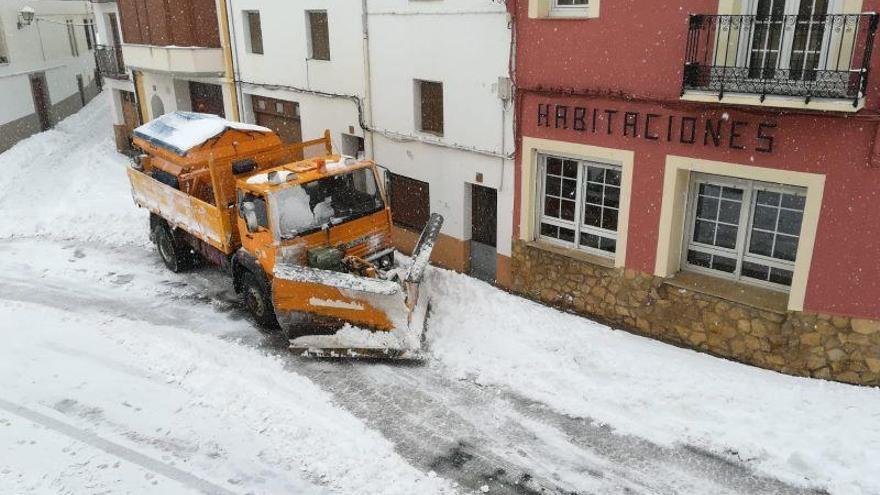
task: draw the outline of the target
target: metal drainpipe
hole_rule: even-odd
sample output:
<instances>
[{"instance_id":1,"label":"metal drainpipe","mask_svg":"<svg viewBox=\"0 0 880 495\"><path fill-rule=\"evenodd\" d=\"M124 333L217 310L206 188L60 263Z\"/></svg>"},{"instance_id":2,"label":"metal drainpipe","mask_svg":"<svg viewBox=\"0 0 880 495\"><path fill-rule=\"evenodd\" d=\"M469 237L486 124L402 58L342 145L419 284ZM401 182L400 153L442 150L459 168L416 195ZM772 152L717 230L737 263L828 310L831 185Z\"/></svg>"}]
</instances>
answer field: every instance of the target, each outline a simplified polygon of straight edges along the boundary
<instances>
[{"instance_id":1,"label":"metal drainpipe","mask_svg":"<svg viewBox=\"0 0 880 495\"><path fill-rule=\"evenodd\" d=\"M367 115L365 117L367 129L364 129L364 133L369 135L369 158L375 159L375 143L373 129L372 92L371 91L372 83L371 74L369 25L368 0L362 0L363 45L364 57L365 96L366 104L364 109Z\"/></svg>"},{"instance_id":2,"label":"metal drainpipe","mask_svg":"<svg viewBox=\"0 0 880 495\"><path fill-rule=\"evenodd\" d=\"M220 24L224 56L225 74L225 83L229 89L232 100L231 106L233 111L232 120L237 121L241 121L240 104L238 94L238 90L235 81L235 67L233 57L233 43L229 28L231 20L227 3L227 0L216 0L220 7Z\"/></svg>"}]
</instances>

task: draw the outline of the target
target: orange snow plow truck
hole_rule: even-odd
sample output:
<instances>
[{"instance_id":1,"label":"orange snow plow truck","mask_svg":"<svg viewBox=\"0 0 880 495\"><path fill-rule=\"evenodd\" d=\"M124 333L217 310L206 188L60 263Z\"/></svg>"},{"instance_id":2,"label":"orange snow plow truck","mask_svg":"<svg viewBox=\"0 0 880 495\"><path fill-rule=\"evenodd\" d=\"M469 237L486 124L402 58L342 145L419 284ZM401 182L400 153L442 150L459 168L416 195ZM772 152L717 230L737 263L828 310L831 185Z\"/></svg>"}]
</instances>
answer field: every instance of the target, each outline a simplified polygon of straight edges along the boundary
<instances>
[{"instance_id":1,"label":"orange snow plow truck","mask_svg":"<svg viewBox=\"0 0 880 495\"><path fill-rule=\"evenodd\" d=\"M257 323L265 328L280 328L287 336L292 350L309 356L420 359L429 299L418 291L443 220L440 215L432 215L413 252L411 265L398 268L391 242L391 211L376 163L333 154L329 131L320 139L287 146L268 128L233 122L211 115L175 111L134 130L133 142L144 151L128 171L135 203L150 211L150 236L167 268L178 273L205 259L232 275L234 288Z\"/></svg>"}]
</instances>

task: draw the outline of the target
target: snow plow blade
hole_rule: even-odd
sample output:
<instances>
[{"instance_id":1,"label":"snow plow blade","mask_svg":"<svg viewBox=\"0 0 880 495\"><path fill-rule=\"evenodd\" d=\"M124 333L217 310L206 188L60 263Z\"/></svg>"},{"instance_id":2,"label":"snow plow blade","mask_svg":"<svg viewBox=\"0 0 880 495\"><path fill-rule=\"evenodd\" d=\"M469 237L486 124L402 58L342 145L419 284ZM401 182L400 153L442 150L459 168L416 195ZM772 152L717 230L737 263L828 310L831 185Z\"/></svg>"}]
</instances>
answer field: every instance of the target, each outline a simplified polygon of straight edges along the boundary
<instances>
[{"instance_id":1,"label":"snow plow blade","mask_svg":"<svg viewBox=\"0 0 880 495\"><path fill-rule=\"evenodd\" d=\"M296 335L302 325L317 322L334 322L344 326L331 335L302 335L290 339L290 351L303 356L321 358L387 359L419 361L423 359L427 317L429 312L429 298L419 296L419 289L443 222L442 215L432 214L413 252L413 261L401 282L282 264L276 268L273 282L275 297L274 304L279 323L292 335Z\"/></svg>"}]
</instances>

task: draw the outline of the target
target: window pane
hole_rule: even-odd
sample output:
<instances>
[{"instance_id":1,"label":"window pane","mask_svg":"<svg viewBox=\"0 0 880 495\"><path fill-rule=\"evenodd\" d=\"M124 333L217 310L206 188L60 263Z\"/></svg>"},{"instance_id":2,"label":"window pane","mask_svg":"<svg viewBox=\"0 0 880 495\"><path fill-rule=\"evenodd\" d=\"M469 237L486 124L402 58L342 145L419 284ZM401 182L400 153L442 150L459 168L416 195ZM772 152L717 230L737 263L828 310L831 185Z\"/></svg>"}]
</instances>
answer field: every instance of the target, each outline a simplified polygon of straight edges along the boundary
<instances>
[{"instance_id":1,"label":"window pane","mask_svg":"<svg viewBox=\"0 0 880 495\"><path fill-rule=\"evenodd\" d=\"M561 179L556 177L547 177L546 182L546 195L554 196L558 197L561 196Z\"/></svg>"},{"instance_id":2,"label":"window pane","mask_svg":"<svg viewBox=\"0 0 880 495\"><path fill-rule=\"evenodd\" d=\"M775 246L773 252L773 257L776 258L789 261L795 261L798 244L798 239L797 237L782 235L777 235Z\"/></svg>"},{"instance_id":3,"label":"window pane","mask_svg":"<svg viewBox=\"0 0 880 495\"><path fill-rule=\"evenodd\" d=\"M609 169L606 173L606 183L610 185L617 186L621 186L622 174L620 170L613 170Z\"/></svg>"},{"instance_id":4,"label":"window pane","mask_svg":"<svg viewBox=\"0 0 880 495\"><path fill-rule=\"evenodd\" d=\"M799 236L803 217L803 212L787 210L781 210L779 216L779 232L792 235Z\"/></svg>"},{"instance_id":5,"label":"window pane","mask_svg":"<svg viewBox=\"0 0 880 495\"><path fill-rule=\"evenodd\" d=\"M738 227L720 224L717 227L717 233L715 243L717 246L735 250L737 241Z\"/></svg>"},{"instance_id":6,"label":"window pane","mask_svg":"<svg viewBox=\"0 0 880 495\"><path fill-rule=\"evenodd\" d=\"M600 183L604 183L605 177L606 169L599 167L593 167L591 166L587 168L588 170L588 181Z\"/></svg>"},{"instance_id":7,"label":"window pane","mask_svg":"<svg viewBox=\"0 0 880 495\"><path fill-rule=\"evenodd\" d=\"M597 206L587 205L589 206L585 206L584 213L584 224L588 226L597 227L601 227L601 219L602 209Z\"/></svg>"},{"instance_id":8,"label":"window pane","mask_svg":"<svg viewBox=\"0 0 880 495\"><path fill-rule=\"evenodd\" d=\"M712 198L700 197L698 201L697 212L697 218L711 220L715 221L718 217L719 200Z\"/></svg>"},{"instance_id":9,"label":"window pane","mask_svg":"<svg viewBox=\"0 0 880 495\"><path fill-rule=\"evenodd\" d=\"M559 228L559 239L564 241L573 243L575 240L575 231L570 229L563 228Z\"/></svg>"},{"instance_id":10,"label":"window pane","mask_svg":"<svg viewBox=\"0 0 880 495\"><path fill-rule=\"evenodd\" d=\"M565 177L576 179L578 176L578 162L570 160L565 160L563 170Z\"/></svg>"},{"instance_id":11,"label":"window pane","mask_svg":"<svg viewBox=\"0 0 880 495\"><path fill-rule=\"evenodd\" d=\"M586 198L586 202L590 204L601 205L602 203L602 199L603 189L602 185L598 184L589 183L587 186Z\"/></svg>"},{"instance_id":12,"label":"window pane","mask_svg":"<svg viewBox=\"0 0 880 495\"><path fill-rule=\"evenodd\" d=\"M773 268L770 275L770 281L779 284L787 286L791 286L792 282L793 274L791 271Z\"/></svg>"},{"instance_id":13,"label":"window pane","mask_svg":"<svg viewBox=\"0 0 880 495\"><path fill-rule=\"evenodd\" d=\"M729 187L724 187L722 193L722 197L726 199L734 200L742 202L743 197L743 190Z\"/></svg>"},{"instance_id":14,"label":"window pane","mask_svg":"<svg viewBox=\"0 0 880 495\"><path fill-rule=\"evenodd\" d=\"M606 187L604 195L604 205L608 207L619 208L620 202L620 189L615 187Z\"/></svg>"},{"instance_id":15,"label":"window pane","mask_svg":"<svg viewBox=\"0 0 880 495\"><path fill-rule=\"evenodd\" d=\"M602 222L602 228L609 230L616 231L618 224L618 210L606 209L604 211Z\"/></svg>"},{"instance_id":16,"label":"window pane","mask_svg":"<svg viewBox=\"0 0 880 495\"><path fill-rule=\"evenodd\" d=\"M575 217L576 203L572 201L563 200L561 210L561 219L568 221L574 221Z\"/></svg>"},{"instance_id":17,"label":"window pane","mask_svg":"<svg viewBox=\"0 0 880 495\"><path fill-rule=\"evenodd\" d=\"M558 198L552 197L547 197L545 201L545 206L544 215L556 218L560 218L560 212L561 202Z\"/></svg>"},{"instance_id":18,"label":"window pane","mask_svg":"<svg viewBox=\"0 0 880 495\"><path fill-rule=\"evenodd\" d=\"M766 266L750 262L744 262L742 268L741 272L744 277L746 277L764 281L768 280L770 268Z\"/></svg>"},{"instance_id":19,"label":"window pane","mask_svg":"<svg viewBox=\"0 0 880 495\"><path fill-rule=\"evenodd\" d=\"M754 220L753 224L755 228L772 231L775 231L776 228L778 209L759 205L755 207Z\"/></svg>"},{"instance_id":20,"label":"window pane","mask_svg":"<svg viewBox=\"0 0 880 495\"><path fill-rule=\"evenodd\" d=\"M720 197L721 187L709 184L700 184L700 195L716 197Z\"/></svg>"},{"instance_id":21,"label":"window pane","mask_svg":"<svg viewBox=\"0 0 880 495\"><path fill-rule=\"evenodd\" d=\"M806 197L798 195L784 194L782 198L782 207L787 208L799 210L803 210L805 207L805 203Z\"/></svg>"},{"instance_id":22,"label":"window pane","mask_svg":"<svg viewBox=\"0 0 880 495\"><path fill-rule=\"evenodd\" d=\"M773 235L762 231L753 231L752 234L749 250L750 253L766 256L772 256L773 244Z\"/></svg>"},{"instance_id":23,"label":"window pane","mask_svg":"<svg viewBox=\"0 0 880 495\"><path fill-rule=\"evenodd\" d=\"M554 225L543 223L541 225L541 235L549 237L558 238L558 232L559 228Z\"/></svg>"},{"instance_id":24,"label":"window pane","mask_svg":"<svg viewBox=\"0 0 880 495\"><path fill-rule=\"evenodd\" d=\"M712 267L713 269L729 273L734 273L736 269L737 261L735 259L714 255L713 258Z\"/></svg>"},{"instance_id":25,"label":"window pane","mask_svg":"<svg viewBox=\"0 0 880 495\"><path fill-rule=\"evenodd\" d=\"M733 201L728 201L721 201L720 206L719 220L726 223L737 224L739 223L741 208L741 203Z\"/></svg>"},{"instance_id":26,"label":"window pane","mask_svg":"<svg viewBox=\"0 0 880 495\"><path fill-rule=\"evenodd\" d=\"M577 192L577 181L573 180L563 180L562 185L562 197L568 199L574 200L576 196Z\"/></svg>"},{"instance_id":27,"label":"window pane","mask_svg":"<svg viewBox=\"0 0 880 495\"><path fill-rule=\"evenodd\" d=\"M715 239L715 224L711 222L697 221L694 236L694 241L704 244L714 245Z\"/></svg>"},{"instance_id":28,"label":"window pane","mask_svg":"<svg viewBox=\"0 0 880 495\"><path fill-rule=\"evenodd\" d=\"M603 237L600 240L600 245L599 249L609 252L614 253L616 252L616 240Z\"/></svg>"},{"instance_id":29,"label":"window pane","mask_svg":"<svg viewBox=\"0 0 880 495\"><path fill-rule=\"evenodd\" d=\"M598 249L600 244L600 239L598 235L588 234L585 233L581 235L581 246L585 247L594 248Z\"/></svg>"},{"instance_id":30,"label":"window pane","mask_svg":"<svg viewBox=\"0 0 880 495\"><path fill-rule=\"evenodd\" d=\"M562 161L561 159L549 157L547 160L547 174L553 175L560 176L562 171Z\"/></svg>"},{"instance_id":31,"label":"window pane","mask_svg":"<svg viewBox=\"0 0 880 495\"><path fill-rule=\"evenodd\" d=\"M757 204L761 204L775 206L779 206L781 197L780 193L765 191L758 191L756 196L757 198Z\"/></svg>"},{"instance_id":32,"label":"window pane","mask_svg":"<svg viewBox=\"0 0 880 495\"><path fill-rule=\"evenodd\" d=\"M689 264L693 265L707 268L711 268L711 255L693 250L689 250L687 259Z\"/></svg>"}]
</instances>

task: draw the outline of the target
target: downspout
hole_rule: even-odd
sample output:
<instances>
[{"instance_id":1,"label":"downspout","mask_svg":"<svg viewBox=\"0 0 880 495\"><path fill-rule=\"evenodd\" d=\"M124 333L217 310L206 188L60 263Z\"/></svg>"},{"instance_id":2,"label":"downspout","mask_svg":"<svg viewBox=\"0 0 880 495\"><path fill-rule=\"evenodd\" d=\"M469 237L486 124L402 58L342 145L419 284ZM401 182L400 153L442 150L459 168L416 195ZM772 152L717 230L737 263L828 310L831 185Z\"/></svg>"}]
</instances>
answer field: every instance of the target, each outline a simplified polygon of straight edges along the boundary
<instances>
[{"instance_id":1,"label":"downspout","mask_svg":"<svg viewBox=\"0 0 880 495\"><path fill-rule=\"evenodd\" d=\"M230 20L227 7L227 0L217 0L219 5L220 25L222 41L221 41L224 57L225 70L224 79L224 83L228 89L232 99L232 120L236 121L240 121L239 101L237 86L235 82L234 66L231 36L229 26Z\"/></svg>"},{"instance_id":2,"label":"downspout","mask_svg":"<svg viewBox=\"0 0 880 495\"><path fill-rule=\"evenodd\" d=\"M369 150L368 157L375 160L375 143L373 130L372 90L371 64L370 53L370 46L368 0L362 0L363 38L364 64L365 92L366 108L364 109L366 113L365 120L365 134L369 134Z\"/></svg>"}]
</instances>

